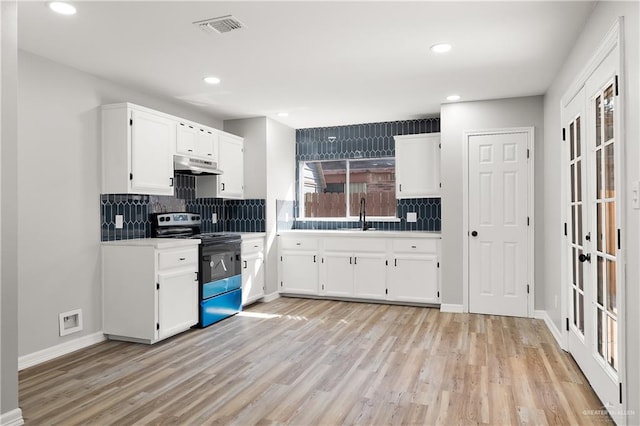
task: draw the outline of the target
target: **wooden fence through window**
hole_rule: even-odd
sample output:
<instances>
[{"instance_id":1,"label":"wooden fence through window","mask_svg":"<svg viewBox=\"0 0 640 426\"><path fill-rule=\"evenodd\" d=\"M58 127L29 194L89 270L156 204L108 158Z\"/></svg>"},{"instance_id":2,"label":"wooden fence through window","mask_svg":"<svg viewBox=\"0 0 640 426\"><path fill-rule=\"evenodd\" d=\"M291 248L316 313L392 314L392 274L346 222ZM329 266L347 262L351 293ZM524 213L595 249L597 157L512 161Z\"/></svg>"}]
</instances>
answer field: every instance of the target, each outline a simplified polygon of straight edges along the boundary
<instances>
[{"instance_id":1,"label":"wooden fence through window","mask_svg":"<svg viewBox=\"0 0 640 426\"><path fill-rule=\"evenodd\" d=\"M346 217L346 193L306 193L304 197L304 207L305 217ZM350 193L350 212L351 216L358 216L360 209L360 200L364 197L366 201L366 213L368 217L375 216L396 216L396 200L394 191L384 191L386 192L354 193Z\"/></svg>"}]
</instances>

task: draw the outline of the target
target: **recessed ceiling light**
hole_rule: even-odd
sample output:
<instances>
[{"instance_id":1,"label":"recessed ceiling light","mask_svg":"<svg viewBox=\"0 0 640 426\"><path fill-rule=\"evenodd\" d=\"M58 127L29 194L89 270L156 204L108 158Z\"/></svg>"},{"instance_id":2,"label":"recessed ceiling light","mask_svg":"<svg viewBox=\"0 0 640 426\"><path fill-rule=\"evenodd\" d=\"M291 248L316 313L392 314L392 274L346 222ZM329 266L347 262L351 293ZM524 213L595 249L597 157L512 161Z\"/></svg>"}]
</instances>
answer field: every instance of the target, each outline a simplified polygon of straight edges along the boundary
<instances>
[{"instance_id":1,"label":"recessed ceiling light","mask_svg":"<svg viewBox=\"0 0 640 426\"><path fill-rule=\"evenodd\" d=\"M211 76L204 78L204 81L209 84L219 84L221 80L219 78Z\"/></svg>"},{"instance_id":2,"label":"recessed ceiling light","mask_svg":"<svg viewBox=\"0 0 640 426\"><path fill-rule=\"evenodd\" d=\"M277 115L280 117L288 117L289 113L288 115L288 112L279 112Z\"/></svg>"},{"instance_id":3,"label":"recessed ceiling light","mask_svg":"<svg viewBox=\"0 0 640 426\"><path fill-rule=\"evenodd\" d=\"M449 101L456 101L460 99L460 96L458 95L450 95L445 98Z\"/></svg>"},{"instance_id":4,"label":"recessed ceiling light","mask_svg":"<svg viewBox=\"0 0 640 426\"><path fill-rule=\"evenodd\" d=\"M434 52L437 53L444 53L449 51L453 48L450 44L444 43L440 43L438 44L432 45L430 49Z\"/></svg>"},{"instance_id":5,"label":"recessed ceiling light","mask_svg":"<svg viewBox=\"0 0 640 426\"><path fill-rule=\"evenodd\" d=\"M76 12L76 8L70 4L68 3L63 2L59 2L55 1L57 2L51 2L48 4L50 9L57 13L65 15L74 15Z\"/></svg>"}]
</instances>

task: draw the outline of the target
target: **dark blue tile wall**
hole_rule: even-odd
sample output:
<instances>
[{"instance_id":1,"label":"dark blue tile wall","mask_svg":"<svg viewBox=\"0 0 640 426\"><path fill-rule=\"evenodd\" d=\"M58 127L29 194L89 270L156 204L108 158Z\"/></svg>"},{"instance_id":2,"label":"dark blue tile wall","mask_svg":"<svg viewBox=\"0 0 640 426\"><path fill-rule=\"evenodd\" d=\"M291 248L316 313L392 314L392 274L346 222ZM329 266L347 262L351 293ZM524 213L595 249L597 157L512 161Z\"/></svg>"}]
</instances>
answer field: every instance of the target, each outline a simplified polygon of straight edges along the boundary
<instances>
[{"instance_id":1,"label":"dark blue tile wall","mask_svg":"<svg viewBox=\"0 0 640 426\"><path fill-rule=\"evenodd\" d=\"M392 136L425 133L434 133L440 131L440 121L439 117L400 121L361 124L316 128L296 129L296 161L326 160L352 158L370 158L391 157L395 155L395 142Z\"/></svg>"},{"instance_id":2,"label":"dark blue tile wall","mask_svg":"<svg viewBox=\"0 0 640 426\"><path fill-rule=\"evenodd\" d=\"M440 132L440 117L422 119L316 128L296 129L296 187L298 187L298 164L302 161L360 158L378 158L395 156L395 142L392 136L425 133ZM419 198L417 199L401 199L397 201L397 216L401 222L370 222L374 228L384 230L410 231L414 230L441 231L441 207L439 198ZM358 222L340 221L329 221L297 220L293 225L294 229L331 229L354 228L358 226ZM406 223L406 212L416 212L418 218L416 223ZM298 211L297 201L294 207L296 217Z\"/></svg>"},{"instance_id":3,"label":"dark blue tile wall","mask_svg":"<svg viewBox=\"0 0 640 426\"><path fill-rule=\"evenodd\" d=\"M138 238L147 238L151 236L151 223L148 216L152 213L175 211L186 211L200 213L202 221L201 232L264 232L266 223L265 208L265 200L261 199L235 200L226 200L218 198L195 198L195 176L175 174L175 197L165 196L134 195L120 194L103 194L100 199L101 207L101 241L107 241ZM115 215L123 215L124 220L123 229L115 229ZM217 213L217 223L212 223L212 213Z\"/></svg>"},{"instance_id":4,"label":"dark blue tile wall","mask_svg":"<svg viewBox=\"0 0 640 426\"><path fill-rule=\"evenodd\" d=\"M420 198L416 199L402 199L397 201L397 217L401 220L392 222L384 221L366 221L369 225L377 230L402 231L441 231L441 221L440 198ZM351 228L358 228L361 224L357 221L327 221L305 220L296 220L294 224L294 229L310 229L331 230ZM417 212L417 221L412 223L406 222L407 212Z\"/></svg>"}]
</instances>

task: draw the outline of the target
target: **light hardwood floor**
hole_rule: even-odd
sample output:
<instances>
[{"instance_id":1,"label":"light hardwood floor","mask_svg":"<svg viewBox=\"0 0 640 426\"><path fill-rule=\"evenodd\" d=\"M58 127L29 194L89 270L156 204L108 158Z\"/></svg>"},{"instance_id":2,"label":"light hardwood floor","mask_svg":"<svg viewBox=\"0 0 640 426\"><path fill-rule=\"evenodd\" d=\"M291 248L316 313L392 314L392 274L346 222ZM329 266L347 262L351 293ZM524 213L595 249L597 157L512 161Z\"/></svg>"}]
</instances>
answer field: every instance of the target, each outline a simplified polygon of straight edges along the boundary
<instances>
[{"instance_id":1,"label":"light hardwood floor","mask_svg":"<svg viewBox=\"0 0 640 426\"><path fill-rule=\"evenodd\" d=\"M437 309L301 299L282 298L270 303L253 305L243 313L203 330L193 330L152 346L109 341L19 372L19 401L27 425L72 424L118 425L137 424L329 424L414 424L420 425L487 424L611 424L609 417L590 413L602 406L573 360L558 347L541 320L467 314L440 313Z\"/></svg>"}]
</instances>

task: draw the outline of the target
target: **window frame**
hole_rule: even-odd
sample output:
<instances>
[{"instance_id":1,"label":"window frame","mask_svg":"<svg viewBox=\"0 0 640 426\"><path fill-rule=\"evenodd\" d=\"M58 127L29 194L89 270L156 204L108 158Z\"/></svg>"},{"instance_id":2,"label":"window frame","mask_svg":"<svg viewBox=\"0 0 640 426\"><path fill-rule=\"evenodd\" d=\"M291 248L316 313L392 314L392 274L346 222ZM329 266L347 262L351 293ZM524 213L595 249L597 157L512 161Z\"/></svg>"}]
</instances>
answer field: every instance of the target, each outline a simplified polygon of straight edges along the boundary
<instances>
[{"instance_id":1,"label":"window frame","mask_svg":"<svg viewBox=\"0 0 640 426\"><path fill-rule=\"evenodd\" d=\"M296 196L298 203L298 210L296 220L301 221L349 222L359 222L358 211L354 216L350 210L350 201L351 193L350 189L351 171L351 162L366 161L377 161L375 160L386 161L393 160L394 176L394 187L396 183L396 160L395 156L388 156L384 157L358 158L340 158L320 160L298 160L297 170L298 186ZM346 164L345 194L346 212L346 216L342 217L308 217L304 215L304 164L309 163L338 162L343 160ZM397 195L395 198L396 208L393 216L367 216L367 220L379 222L399 222L397 210Z\"/></svg>"}]
</instances>

